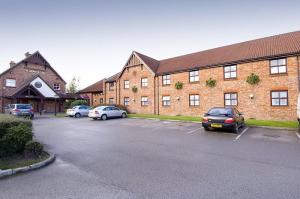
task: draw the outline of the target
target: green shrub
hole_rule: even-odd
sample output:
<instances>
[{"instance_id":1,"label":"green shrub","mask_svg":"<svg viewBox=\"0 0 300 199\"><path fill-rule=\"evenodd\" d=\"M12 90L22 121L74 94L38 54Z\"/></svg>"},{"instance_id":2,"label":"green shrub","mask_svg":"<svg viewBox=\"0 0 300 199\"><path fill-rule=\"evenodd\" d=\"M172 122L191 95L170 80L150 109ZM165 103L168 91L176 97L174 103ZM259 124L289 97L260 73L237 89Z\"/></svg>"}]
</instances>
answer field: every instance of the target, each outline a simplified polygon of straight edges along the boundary
<instances>
[{"instance_id":1,"label":"green shrub","mask_svg":"<svg viewBox=\"0 0 300 199\"><path fill-rule=\"evenodd\" d=\"M43 145L40 143L36 141L30 140L32 141L27 142L25 146L25 152L26 156L41 157L41 156L43 152Z\"/></svg>"},{"instance_id":2,"label":"green shrub","mask_svg":"<svg viewBox=\"0 0 300 199\"><path fill-rule=\"evenodd\" d=\"M17 153L23 152L25 147L25 144L33 138L32 127L27 125L23 123L20 123L15 126L12 126L4 130L7 132L1 137L0 142L0 157L8 156Z\"/></svg>"},{"instance_id":3,"label":"green shrub","mask_svg":"<svg viewBox=\"0 0 300 199\"><path fill-rule=\"evenodd\" d=\"M16 126L20 124L23 124L31 128L32 128L32 124L31 120L28 119L15 117L10 115L6 115L0 114L0 139L5 135L7 134L7 130L12 127Z\"/></svg>"},{"instance_id":4,"label":"green shrub","mask_svg":"<svg viewBox=\"0 0 300 199\"><path fill-rule=\"evenodd\" d=\"M72 102L71 101L70 107L72 107L82 105L88 105L88 102L85 100L76 100Z\"/></svg>"}]
</instances>

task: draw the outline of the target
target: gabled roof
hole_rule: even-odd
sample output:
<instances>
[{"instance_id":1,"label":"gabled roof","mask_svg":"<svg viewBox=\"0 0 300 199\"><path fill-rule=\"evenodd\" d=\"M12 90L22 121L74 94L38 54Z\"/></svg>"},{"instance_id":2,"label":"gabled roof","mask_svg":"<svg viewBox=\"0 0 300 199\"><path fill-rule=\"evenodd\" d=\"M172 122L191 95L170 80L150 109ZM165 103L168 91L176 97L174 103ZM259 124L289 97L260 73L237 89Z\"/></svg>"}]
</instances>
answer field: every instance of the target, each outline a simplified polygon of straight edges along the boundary
<instances>
[{"instance_id":1,"label":"gabled roof","mask_svg":"<svg viewBox=\"0 0 300 199\"><path fill-rule=\"evenodd\" d=\"M78 93L88 93L99 92L103 91L103 80L101 80L97 82L79 91Z\"/></svg>"},{"instance_id":2,"label":"gabled roof","mask_svg":"<svg viewBox=\"0 0 300 199\"><path fill-rule=\"evenodd\" d=\"M9 68L0 74L0 76L8 72L12 69L16 67L22 63L32 63L42 65L50 68L64 83L66 83L64 79L55 71L47 61L39 52L40 51L36 51L36 52L25 58L19 62L17 63L13 66Z\"/></svg>"},{"instance_id":3,"label":"gabled roof","mask_svg":"<svg viewBox=\"0 0 300 199\"><path fill-rule=\"evenodd\" d=\"M135 52L140 59L141 59L155 74L157 70L160 62L159 61L155 59L140 53L135 51Z\"/></svg>"},{"instance_id":4,"label":"gabled roof","mask_svg":"<svg viewBox=\"0 0 300 199\"><path fill-rule=\"evenodd\" d=\"M31 83L38 78L41 79L39 80L43 82L47 85L46 86L50 88L54 94L58 95L58 93L51 88L47 83L46 81L41 78L37 73L36 75L34 75L28 78L22 82L21 82L20 86L17 87L19 88L12 90L6 90L4 94L6 98L7 97L12 97L21 91L25 88L32 85L31 84ZM36 88L33 89L37 90ZM41 94L42 96L44 95L42 94ZM48 96L43 96L46 97Z\"/></svg>"},{"instance_id":5,"label":"gabled roof","mask_svg":"<svg viewBox=\"0 0 300 199\"><path fill-rule=\"evenodd\" d=\"M119 77L120 73L121 72L117 73L110 77L106 79L106 82L115 82Z\"/></svg>"}]
</instances>

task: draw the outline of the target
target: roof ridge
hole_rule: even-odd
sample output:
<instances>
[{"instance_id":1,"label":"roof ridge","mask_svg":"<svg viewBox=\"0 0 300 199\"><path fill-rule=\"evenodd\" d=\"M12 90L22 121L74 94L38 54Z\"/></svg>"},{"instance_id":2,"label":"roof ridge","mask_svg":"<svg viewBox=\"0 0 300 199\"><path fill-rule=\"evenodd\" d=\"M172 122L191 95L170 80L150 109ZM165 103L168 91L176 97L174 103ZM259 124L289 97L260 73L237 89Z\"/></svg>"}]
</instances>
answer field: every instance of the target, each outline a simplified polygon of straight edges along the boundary
<instances>
[{"instance_id":1,"label":"roof ridge","mask_svg":"<svg viewBox=\"0 0 300 199\"><path fill-rule=\"evenodd\" d=\"M275 37L284 36L295 33L300 32L300 30L296 31L294 31L286 33L283 33L275 35L268 36L260 38L252 39L246 41L235 43L230 44L213 48L208 49L195 52L191 53L189 53L173 57L170 57L165 59L157 60L160 61L165 61L169 60L186 56L193 55L199 53L206 52L219 49L226 47L234 46L236 45L240 45L246 43L258 41L266 39L274 38Z\"/></svg>"}]
</instances>

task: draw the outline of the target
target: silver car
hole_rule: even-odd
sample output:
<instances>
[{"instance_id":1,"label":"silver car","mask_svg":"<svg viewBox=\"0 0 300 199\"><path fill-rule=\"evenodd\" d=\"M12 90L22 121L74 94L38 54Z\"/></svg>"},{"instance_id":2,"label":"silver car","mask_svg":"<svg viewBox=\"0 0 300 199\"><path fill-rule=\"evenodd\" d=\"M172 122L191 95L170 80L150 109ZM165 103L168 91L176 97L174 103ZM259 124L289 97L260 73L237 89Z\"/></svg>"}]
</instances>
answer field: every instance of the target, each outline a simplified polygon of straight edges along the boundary
<instances>
[{"instance_id":1,"label":"silver car","mask_svg":"<svg viewBox=\"0 0 300 199\"><path fill-rule=\"evenodd\" d=\"M116 117L126 118L127 116L127 112L118 108L114 106L101 106L94 108L95 109L89 111L89 117L94 119L95 120L99 119L106 120L109 118L118 118Z\"/></svg>"},{"instance_id":2,"label":"silver car","mask_svg":"<svg viewBox=\"0 0 300 199\"><path fill-rule=\"evenodd\" d=\"M88 116L89 112L89 111L91 108L90 106L82 105L78 105L80 106L75 106L71 109L67 109L66 114L71 117L74 117L79 118L84 116Z\"/></svg>"},{"instance_id":3,"label":"silver car","mask_svg":"<svg viewBox=\"0 0 300 199\"><path fill-rule=\"evenodd\" d=\"M29 117L27 118L33 119L34 117L34 111L32 105L28 104L10 104L4 107L5 111L6 114L10 114L16 116Z\"/></svg>"}]
</instances>

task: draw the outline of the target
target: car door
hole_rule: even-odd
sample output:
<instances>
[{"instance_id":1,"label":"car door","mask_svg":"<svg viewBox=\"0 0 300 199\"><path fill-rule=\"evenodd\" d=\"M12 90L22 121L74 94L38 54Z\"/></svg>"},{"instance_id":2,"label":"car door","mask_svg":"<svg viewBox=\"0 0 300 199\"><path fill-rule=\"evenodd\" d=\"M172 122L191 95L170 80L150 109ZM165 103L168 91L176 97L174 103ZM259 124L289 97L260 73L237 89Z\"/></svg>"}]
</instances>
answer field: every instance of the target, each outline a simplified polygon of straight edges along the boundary
<instances>
[{"instance_id":1,"label":"car door","mask_svg":"<svg viewBox=\"0 0 300 199\"><path fill-rule=\"evenodd\" d=\"M112 107L113 111L113 115L115 115L112 117L121 117L121 113L120 109L116 107Z\"/></svg>"},{"instance_id":2,"label":"car door","mask_svg":"<svg viewBox=\"0 0 300 199\"><path fill-rule=\"evenodd\" d=\"M108 118L109 117L114 117L113 114L113 112L112 107L106 107L104 110L104 111Z\"/></svg>"},{"instance_id":3,"label":"car door","mask_svg":"<svg viewBox=\"0 0 300 199\"><path fill-rule=\"evenodd\" d=\"M89 112L89 110L90 110L88 106L83 106L82 113L82 115L87 116L88 116Z\"/></svg>"}]
</instances>

